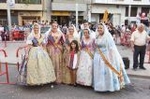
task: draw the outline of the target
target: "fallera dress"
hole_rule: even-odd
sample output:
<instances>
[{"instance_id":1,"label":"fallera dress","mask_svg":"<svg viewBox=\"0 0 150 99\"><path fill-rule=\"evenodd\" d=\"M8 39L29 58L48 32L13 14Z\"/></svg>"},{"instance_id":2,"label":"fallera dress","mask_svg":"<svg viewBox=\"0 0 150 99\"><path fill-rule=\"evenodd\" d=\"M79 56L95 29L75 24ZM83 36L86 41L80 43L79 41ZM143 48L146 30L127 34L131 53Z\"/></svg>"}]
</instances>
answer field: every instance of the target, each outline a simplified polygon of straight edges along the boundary
<instances>
[{"instance_id":1,"label":"fallera dress","mask_svg":"<svg viewBox=\"0 0 150 99\"><path fill-rule=\"evenodd\" d=\"M48 34L47 39L47 43L46 47L49 55L52 60L52 61L54 68L56 76L56 83L62 83L62 70L63 62L62 58L63 52L63 46L64 40L61 34L59 36L55 37L51 34ZM56 44L56 40L57 38L58 42Z\"/></svg>"},{"instance_id":2,"label":"fallera dress","mask_svg":"<svg viewBox=\"0 0 150 99\"><path fill-rule=\"evenodd\" d=\"M24 84L29 85L40 85L50 83L55 81L56 79L53 64L52 66L52 62L48 54L43 48L42 46L43 38L42 36L38 39L31 35L29 35L29 37L27 39L27 44L31 44L32 46L29 51L28 56L27 62L26 66L25 66L21 69L25 71L22 72L24 72L24 76L22 77L25 77Z\"/></svg>"},{"instance_id":3,"label":"fallera dress","mask_svg":"<svg viewBox=\"0 0 150 99\"><path fill-rule=\"evenodd\" d=\"M118 91L122 88L121 87L120 81L118 77L105 63L102 57L99 53L98 47L101 50L103 54L113 67L118 71L122 71L123 78L122 83L123 86L130 83L130 81L124 68L124 64L120 55L112 38L111 35L106 35L102 37L98 37L95 42L96 47L97 46L95 50L94 59L93 76L93 86L95 91L105 92L108 91L112 92L114 91Z\"/></svg>"},{"instance_id":4,"label":"fallera dress","mask_svg":"<svg viewBox=\"0 0 150 99\"><path fill-rule=\"evenodd\" d=\"M93 61L93 57L88 53L91 53L93 56L94 48L94 41L95 40L91 39L87 41L84 40L84 38L81 42L81 49L80 56L80 60L77 72L77 83L81 85L90 86L92 85L92 75ZM88 49L90 52L87 52L87 48Z\"/></svg>"}]
</instances>

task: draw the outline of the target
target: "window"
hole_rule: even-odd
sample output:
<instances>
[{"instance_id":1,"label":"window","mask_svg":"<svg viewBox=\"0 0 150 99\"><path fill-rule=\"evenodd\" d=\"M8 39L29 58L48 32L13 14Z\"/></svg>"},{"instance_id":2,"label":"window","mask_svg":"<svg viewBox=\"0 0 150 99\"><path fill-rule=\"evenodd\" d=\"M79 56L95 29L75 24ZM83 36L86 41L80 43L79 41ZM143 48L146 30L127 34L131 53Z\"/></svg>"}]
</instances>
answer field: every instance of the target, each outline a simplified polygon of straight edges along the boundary
<instances>
[{"instance_id":1,"label":"window","mask_svg":"<svg viewBox=\"0 0 150 99\"><path fill-rule=\"evenodd\" d=\"M130 7L126 7L125 11L125 15L127 18L128 14L128 8Z\"/></svg>"},{"instance_id":2,"label":"window","mask_svg":"<svg viewBox=\"0 0 150 99\"><path fill-rule=\"evenodd\" d=\"M141 11L143 14L143 12L147 14L148 13L149 13L150 8L146 7L142 7Z\"/></svg>"},{"instance_id":3,"label":"window","mask_svg":"<svg viewBox=\"0 0 150 99\"><path fill-rule=\"evenodd\" d=\"M6 25L7 23L7 18L5 16L1 16L0 19L0 24L2 25Z\"/></svg>"},{"instance_id":4,"label":"window","mask_svg":"<svg viewBox=\"0 0 150 99\"><path fill-rule=\"evenodd\" d=\"M131 7L131 16L134 17L137 15L137 7Z\"/></svg>"},{"instance_id":5,"label":"window","mask_svg":"<svg viewBox=\"0 0 150 99\"><path fill-rule=\"evenodd\" d=\"M0 3L6 3L6 0L0 0Z\"/></svg>"},{"instance_id":6,"label":"window","mask_svg":"<svg viewBox=\"0 0 150 99\"><path fill-rule=\"evenodd\" d=\"M41 0L15 0L16 3L20 3L31 4L41 4Z\"/></svg>"},{"instance_id":7,"label":"window","mask_svg":"<svg viewBox=\"0 0 150 99\"><path fill-rule=\"evenodd\" d=\"M137 7L131 7L131 14L130 12L131 17L135 17L137 14ZM129 7L126 7L125 12L125 16L128 16L128 13Z\"/></svg>"}]
</instances>

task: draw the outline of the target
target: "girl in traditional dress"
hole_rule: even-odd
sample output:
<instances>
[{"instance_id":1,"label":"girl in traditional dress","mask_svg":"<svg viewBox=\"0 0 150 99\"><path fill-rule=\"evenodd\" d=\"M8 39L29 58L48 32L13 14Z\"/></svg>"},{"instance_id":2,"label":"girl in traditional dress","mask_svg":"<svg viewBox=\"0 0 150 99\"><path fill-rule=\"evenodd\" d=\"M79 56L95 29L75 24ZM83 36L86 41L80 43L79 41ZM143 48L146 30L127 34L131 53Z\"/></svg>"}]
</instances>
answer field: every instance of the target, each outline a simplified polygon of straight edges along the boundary
<instances>
[{"instance_id":1,"label":"girl in traditional dress","mask_svg":"<svg viewBox=\"0 0 150 99\"><path fill-rule=\"evenodd\" d=\"M71 80L71 84L75 86L76 86L76 73L79 63L79 55L80 55L78 43L76 40L73 40L70 44L70 51L69 56L68 67L70 70Z\"/></svg>"},{"instance_id":2,"label":"girl in traditional dress","mask_svg":"<svg viewBox=\"0 0 150 99\"><path fill-rule=\"evenodd\" d=\"M63 57L63 64L64 62L63 67L63 83L66 84L71 84L71 80L70 69L66 66L68 66L69 56L68 58L70 51L70 44L72 41L73 40L78 40L79 42L79 37L75 27L73 26L75 25L71 25L70 27L69 25L68 31L66 35L66 38L67 36L64 46L65 44L64 48Z\"/></svg>"},{"instance_id":3,"label":"girl in traditional dress","mask_svg":"<svg viewBox=\"0 0 150 99\"><path fill-rule=\"evenodd\" d=\"M98 25L97 32L96 30L97 36L95 42L96 49L95 50L94 59L93 78L94 76L93 82L93 86L95 91L105 92L108 91L112 92L114 91L118 91L122 88L123 88L125 84L129 84L130 82L130 81L124 68L124 64L120 55L115 44L113 39L111 35L108 31L107 27L102 23Z\"/></svg>"},{"instance_id":4,"label":"girl in traditional dress","mask_svg":"<svg viewBox=\"0 0 150 99\"><path fill-rule=\"evenodd\" d=\"M26 77L25 83L23 84L32 85L41 85L46 84L52 82L54 82L56 79L53 65L52 64L51 58L50 60L48 53L44 50L44 49L42 45L43 43L44 38L43 37L40 33L40 27L36 22L33 26L33 30L32 31L27 38L28 49L29 49L28 55L26 55L27 59L27 65L24 67L26 71L25 75L28 75L23 77Z\"/></svg>"},{"instance_id":5,"label":"girl in traditional dress","mask_svg":"<svg viewBox=\"0 0 150 99\"><path fill-rule=\"evenodd\" d=\"M92 84L92 66L93 68L92 64L93 65L92 61L93 63L93 59L94 45L94 41L90 36L90 31L88 29L84 29L84 31L83 29L84 35L81 42L81 48L80 61L77 72L77 83L83 85L87 86L91 86Z\"/></svg>"},{"instance_id":6,"label":"girl in traditional dress","mask_svg":"<svg viewBox=\"0 0 150 99\"><path fill-rule=\"evenodd\" d=\"M63 48L63 44L65 40L65 39L62 33L58 28L58 26L57 22L53 22L50 31L46 32L45 35L45 41L47 50L49 55L52 60L52 62L54 66L56 77L56 83L58 84L62 83L62 69L63 63L62 58Z\"/></svg>"}]
</instances>

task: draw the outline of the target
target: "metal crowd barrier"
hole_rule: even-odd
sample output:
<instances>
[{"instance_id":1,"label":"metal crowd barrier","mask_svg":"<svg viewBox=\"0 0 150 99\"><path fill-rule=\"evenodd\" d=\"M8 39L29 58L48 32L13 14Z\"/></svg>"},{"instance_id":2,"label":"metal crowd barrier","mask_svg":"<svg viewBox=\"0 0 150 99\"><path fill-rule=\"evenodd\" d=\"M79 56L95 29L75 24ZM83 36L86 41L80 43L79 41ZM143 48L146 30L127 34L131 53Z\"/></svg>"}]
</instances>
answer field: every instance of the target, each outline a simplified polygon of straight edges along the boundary
<instances>
[{"instance_id":1,"label":"metal crowd barrier","mask_svg":"<svg viewBox=\"0 0 150 99\"><path fill-rule=\"evenodd\" d=\"M145 57L147 60L143 63L150 64L149 60L150 56L149 58L150 52L150 51L146 51L145 56Z\"/></svg>"},{"instance_id":2,"label":"metal crowd barrier","mask_svg":"<svg viewBox=\"0 0 150 99\"><path fill-rule=\"evenodd\" d=\"M20 52L19 54L20 50L24 50L25 54L26 52L27 44L26 46L20 47L16 50L16 57L18 58L17 65L18 70L19 72L19 67L20 65L19 60L19 56Z\"/></svg>"},{"instance_id":3,"label":"metal crowd barrier","mask_svg":"<svg viewBox=\"0 0 150 99\"><path fill-rule=\"evenodd\" d=\"M4 72L2 69L3 64L2 66L3 63L1 61L0 64L0 76L1 76L5 75L6 77L6 81L4 82L0 82L0 84L10 84L9 79L8 65L8 64L5 60L4 64L5 68ZM4 49L0 49L0 53L1 51L6 59L7 55L7 54L5 50Z\"/></svg>"}]
</instances>

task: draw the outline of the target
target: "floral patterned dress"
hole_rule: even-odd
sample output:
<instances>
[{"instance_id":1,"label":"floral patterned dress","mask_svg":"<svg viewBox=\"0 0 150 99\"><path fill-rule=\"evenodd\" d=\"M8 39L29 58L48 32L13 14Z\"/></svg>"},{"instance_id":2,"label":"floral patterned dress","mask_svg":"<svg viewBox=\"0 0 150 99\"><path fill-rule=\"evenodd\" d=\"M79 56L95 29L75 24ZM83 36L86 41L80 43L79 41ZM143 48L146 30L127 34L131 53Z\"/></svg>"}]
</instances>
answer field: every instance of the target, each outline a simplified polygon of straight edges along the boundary
<instances>
[{"instance_id":1,"label":"floral patterned dress","mask_svg":"<svg viewBox=\"0 0 150 99\"><path fill-rule=\"evenodd\" d=\"M92 55L90 55L89 52L92 54L93 54L94 45L94 41L95 40L91 39L87 41L86 41L83 39L81 43L81 50L80 57L79 61L80 60L77 72L77 81L75 81L79 84L87 86L91 86L92 84L92 67L93 67L92 63L93 59L92 60ZM89 51L88 53L87 50L89 50Z\"/></svg>"},{"instance_id":2,"label":"floral patterned dress","mask_svg":"<svg viewBox=\"0 0 150 99\"><path fill-rule=\"evenodd\" d=\"M130 83L129 77L128 76L125 70L124 65L124 64L120 55L113 40L114 39L109 39L112 38L111 35L107 35L107 36L98 37L95 41L95 45L97 46L95 50L93 65L93 86L95 91L105 92L107 91L114 92L112 91L117 91L121 90L122 86L123 84L123 86ZM119 72L121 71L122 73L122 81L120 81L118 75L111 69L108 66L103 59L99 52L99 48L101 50L104 56L107 60L112 66L115 69Z\"/></svg>"},{"instance_id":3,"label":"floral patterned dress","mask_svg":"<svg viewBox=\"0 0 150 99\"><path fill-rule=\"evenodd\" d=\"M69 47L70 41L69 39L66 39L64 50L63 55L63 83L66 84L71 84L71 79L70 70L67 65L68 65L69 57L69 49L70 51Z\"/></svg>"},{"instance_id":4,"label":"floral patterned dress","mask_svg":"<svg viewBox=\"0 0 150 99\"><path fill-rule=\"evenodd\" d=\"M27 77L26 81L27 85L39 85L48 83L53 82L56 80L54 69L54 67L53 67L51 59L49 57L48 53L44 50L42 46L43 38L42 36L38 39L34 37L31 36L27 38L27 42L31 42L32 46L29 51L28 59L27 64Z\"/></svg>"},{"instance_id":5,"label":"floral patterned dress","mask_svg":"<svg viewBox=\"0 0 150 99\"><path fill-rule=\"evenodd\" d=\"M56 36L55 36L51 34L49 34L47 40L48 42L46 46L48 52L50 57L52 60L53 65L55 70L56 78L56 82L58 83L62 83L62 70L63 62L62 58L63 50L63 46L64 40L62 35L61 34Z\"/></svg>"}]
</instances>

